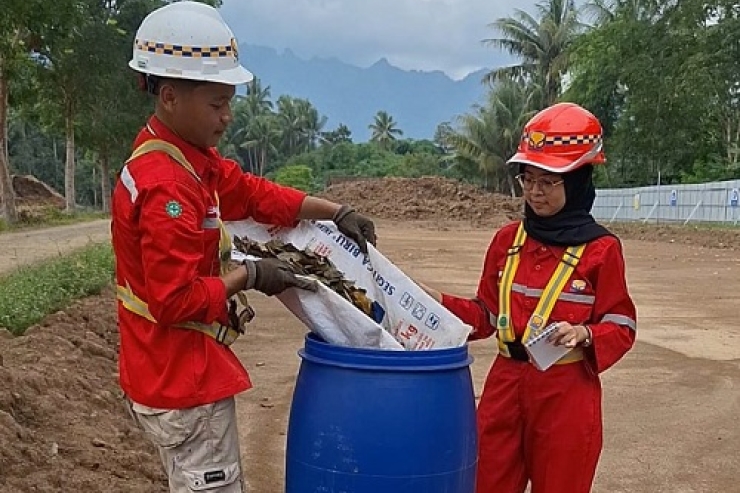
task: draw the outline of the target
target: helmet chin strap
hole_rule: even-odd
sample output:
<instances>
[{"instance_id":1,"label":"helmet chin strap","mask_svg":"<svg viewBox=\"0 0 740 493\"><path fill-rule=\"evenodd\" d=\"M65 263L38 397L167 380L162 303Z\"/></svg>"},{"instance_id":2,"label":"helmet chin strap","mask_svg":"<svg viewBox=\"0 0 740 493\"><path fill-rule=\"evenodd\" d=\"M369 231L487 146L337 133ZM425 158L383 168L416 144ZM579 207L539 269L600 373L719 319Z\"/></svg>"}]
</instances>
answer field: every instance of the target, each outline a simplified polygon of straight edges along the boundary
<instances>
[{"instance_id":1,"label":"helmet chin strap","mask_svg":"<svg viewBox=\"0 0 740 493\"><path fill-rule=\"evenodd\" d=\"M139 80L138 85L140 90L146 92L151 95L157 96L159 91L159 77L149 74L139 73Z\"/></svg>"}]
</instances>

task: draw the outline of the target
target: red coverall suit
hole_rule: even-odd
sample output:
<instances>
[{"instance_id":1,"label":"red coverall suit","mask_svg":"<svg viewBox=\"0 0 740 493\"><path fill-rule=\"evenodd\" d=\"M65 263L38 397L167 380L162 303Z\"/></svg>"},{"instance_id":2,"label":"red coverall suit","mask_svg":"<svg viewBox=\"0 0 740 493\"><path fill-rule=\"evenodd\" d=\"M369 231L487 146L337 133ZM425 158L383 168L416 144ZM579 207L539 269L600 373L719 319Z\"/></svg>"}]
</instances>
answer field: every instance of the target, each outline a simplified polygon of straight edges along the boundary
<instances>
[{"instance_id":1,"label":"red coverall suit","mask_svg":"<svg viewBox=\"0 0 740 493\"><path fill-rule=\"evenodd\" d=\"M123 390L133 401L153 408L180 409L212 403L234 395L251 387L247 372L231 350L201 332L171 326L187 321L228 324L225 286L219 277L219 216L226 221L251 217L260 222L288 226L293 225L305 196L302 192L276 185L264 179L243 173L237 163L223 158L214 150L203 152L179 138L154 117L136 138L135 147L151 139L162 139L180 149L201 179L201 184L186 169L162 152L154 152L135 159L125 166L114 191L112 203L112 239L116 254L116 276L118 285L128 287L133 294L147 303L156 324L126 309L119 302L120 352L120 382Z\"/></svg>"},{"instance_id":2,"label":"red coverall suit","mask_svg":"<svg viewBox=\"0 0 740 493\"><path fill-rule=\"evenodd\" d=\"M621 245L616 237L605 236L588 243L581 259L555 304L550 320L588 325L593 335L592 346L577 349L584 355L580 360L566 364L557 364L542 372L529 363L503 356L496 358L488 375L478 409L478 424L480 445L477 493L522 493L530 479L533 493L585 493L590 491L602 445L601 390L599 374L613 365L632 347L636 334L636 310L627 290ZM476 299L465 299L443 294L443 304L474 329L470 339L488 338L495 333L500 280L519 222L506 226L496 233L488 249ZM563 256L564 248L545 245L528 236L520 252L520 262L511 289L511 319L517 338L521 337L542 292Z\"/></svg>"}]
</instances>

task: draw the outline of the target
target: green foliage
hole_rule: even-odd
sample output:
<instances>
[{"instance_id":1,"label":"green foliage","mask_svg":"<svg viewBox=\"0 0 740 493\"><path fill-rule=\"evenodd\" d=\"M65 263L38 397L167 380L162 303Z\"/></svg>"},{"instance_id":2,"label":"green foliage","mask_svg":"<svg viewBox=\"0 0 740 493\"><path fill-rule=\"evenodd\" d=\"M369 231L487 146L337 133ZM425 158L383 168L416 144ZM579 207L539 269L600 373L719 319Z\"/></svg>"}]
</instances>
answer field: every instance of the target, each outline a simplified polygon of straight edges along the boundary
<instances>
[{"instance_id":1,"label":"green foliage","mask_svg":"<svg viewBox=\"0 0 740 493\"><path fill-rule=\"evenodd\" d=\"M395 149L387 150L374 143L353 144L348 142L343 142L336 145L323 145L319 149L289 158L284 167L280 167L275 175L278 180L282 171L288 168L304 167L311 170L316 190L336 177L356 176L375 177L393 176L412 177L431 175L444 175L447 171L446 159L434 143L424 140L417 141L409 140L395 141ZM475 171L472 176L468 175L468 179L474 179Z\"/></svg>"},{"instance_id":2,"label":"green foliage","mask_svg":"<svg viewBox=\"0 0 740 493\"><path fill-rule=\"evenodd\" d=\"M388 149L393 142L397 140L397 138L403 135L403 131L397 127L397 122L385 111L378 111L373 122L368 127L372 132L371 141L378 143L381 148Z\"/></svg>"},{"instance_id":3,"label":"green foliage","mask_svg":"<svg viewBox=\"0 0 740 493\"><path fill-rule=\"evenodd\" d=\"M351 131L345 124L341 124L334 130L321 133L321 139L325 144L335 145L341 143L352 143Z\"/></svg>"},{"instance_id":4,"label":"green foliage","mask_svg":"<svg viewBox=\"0 0 740 493\"><path fill-rule=\"evenodd\" d=\"M580 15L572 0L541 0L530 13L514 9L511 17L496 19L490 25L497 34L485 43L518 57L517 62L489 73L488 81L495 81L488 99L451 122L440 122L432 141L405 139L397 121L387 111L379 111L368 125L372 132L371 143L353 143L351 131L343 124L326 129L326 118L307 99L271 94L270 87L255 79L244 96L233 101L234 120L219 147L223 154L238 161L245 171L268 176L314 191L335 176L417 176L437 174L473 181L508 194L517 191L505 162L515 151L523 125L533 112L556 100L576 101L595 113L604 127L608 165L598 170L596 180L603 187L654 184L659 173L664 183L740 177L740 9L730 0L691 0L669 3L644 0L594 0L581 11L595 14L587 18ZM151 100L136 89L135 78L127 66L135 31L143 18L166 0L57 0L5 0L0 19L0 78L10 81L9 145L10 171L31 174L62 192L70 184L78 205L104 208L109 187L130 149L131 142L151 110ZM75 144L71 161L66 159L65 146ZM220 0L205 2L220 6Z\"/></svg>"},{"instance_id":5,"label":"green foliage","mask_svg":"<svg viewBox=\"0 0 740 493\"><path fill-rule=\"evenodd\" d=\"M595 26L579 38L573 49L571 70L572 82L562 99L581 103L597 115L605 128L607 156L609 164L605 182L612 186L655 184L659 173L663 183L739 177L737 148L740 135L740 103L737 96L740 79L737 38L740 31L737 8L715 1L709 3L693 0L667 5L639 0L591 3L591 11L597 13Z\"/></svg>"},{"instance_id":6,"label":"green foliage","mask_svg":"<svg viewBox=\"0 0 740 493\"><path fill-rule=\"evenodd\" d=\"M696 162L689 171L682 172L680 181L683 183L699 183L713 181L718 181L734 179L740 175L740 165L737 163L730 163L719 156L714 156L714 159L708 162Z\"/></svg>"},{"instance_id":7,"label":"green foliage","mask_svg":"<svg viewBox=\"0 0 740 493\"><path fill-rule=\"evenodd\" d=\"M313 174L310 167L303 165L292 165L280 168L275 175L275 181L280 184L288 186L307 192L312 192L314 187Z\"/></svg>"},{"instance_id":8,"label":"green foliage","mask_svg":"<svg viewBox=\"0 0 740 493\"><path fill-rule=\"evenodd\" d=\"M5 327L15 334L21 334L29 327L55 311L62 309L75 299L99 293L104 287L109 286L113 278L114 258L110 244L94 245L67 256L58 258L30 267L24 267L13 273L0 279L0 326Z\"/></svg>"},{"instance_id":9,"label":"green foliage","mask_svg":"<svg viewBox=\"0 0 740 493\"><path fill-rule=\"evenodd\" d=\"M524 124L533 114L534 103L531 97L531 87L523 82L508 79L502 81L490 92L486 103L475 108L475 113L461 116L458 122L459 128L446 136L446 141L455 151L455 161L464 168L476 165L486 187L505 193L514 194L516 190L510 169L505 163L516 152Z\"/></svg>"},{"instance_id":10,"label":"green foliage","mask_svg":"<svg viewBox=\"0 0 740 493\"><path fill-rule=\"evenodd\" d=\"M581 28L575 4L572 0L544 0L536 4L537 17L516 8L513 17L501 18L489 25L500 34L499 38L485 39L484 43L519 57L521 63L496 69L486 75L486 80L491 83L503 80L523 80L537 88L536 109L541 109L555 102L561 91L562 78L569 68L569 58L571 46Z\"/></svg>"},{"instance_id":11,"label":"green foliage","mask_svg":"<svg viewBox=\"0 0 740 493\"><path fill-rule=\"evenodd\" d=\"M55 207L51 206L50 207L36 208L32 211L21 210L19 217L19 221L11 225L0 220L0 233L7 231L13 231L55 226L59 226L97 220L106 218L107 215L98 211L86 211L71 213L65 212Z\"/></svg>"}]
</instances>

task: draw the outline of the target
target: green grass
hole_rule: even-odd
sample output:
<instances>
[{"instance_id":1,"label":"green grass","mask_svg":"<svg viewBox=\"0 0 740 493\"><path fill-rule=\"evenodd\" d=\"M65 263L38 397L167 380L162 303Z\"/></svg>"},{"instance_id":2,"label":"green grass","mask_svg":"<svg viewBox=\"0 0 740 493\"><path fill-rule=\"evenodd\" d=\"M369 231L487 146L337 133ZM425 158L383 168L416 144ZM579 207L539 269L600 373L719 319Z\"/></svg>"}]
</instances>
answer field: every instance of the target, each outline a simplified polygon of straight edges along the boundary
<instances>
[{"instance_id":1,"label":"green grass","mask_svg":"<svg viewBox=\"0 0 740 493\"><path fill-rule=\"evenodd\" d=\"M101 212L86 212L66 213L54 207L50 207L34 211L33 213L21 212L18 223L9 225L0 217L0 233L57 226L67 225L107 218L110 216Z\"/></svg>"},{"instance_id":2,"label":"green grass","mask_svg":"<svg viewBox=\"0 0 740 493\"><path fill-rule=\"evenodd\" d=\"M0 278L0 327L4 327L17 335L23 334L27 328L39 322L46 316L68 306L71 301L98 293L111 284L113 278L114 260L112 249L109 244L97 244L64 256L28 267L23 267L9 275Z\"/></svg>"}]
</instances>

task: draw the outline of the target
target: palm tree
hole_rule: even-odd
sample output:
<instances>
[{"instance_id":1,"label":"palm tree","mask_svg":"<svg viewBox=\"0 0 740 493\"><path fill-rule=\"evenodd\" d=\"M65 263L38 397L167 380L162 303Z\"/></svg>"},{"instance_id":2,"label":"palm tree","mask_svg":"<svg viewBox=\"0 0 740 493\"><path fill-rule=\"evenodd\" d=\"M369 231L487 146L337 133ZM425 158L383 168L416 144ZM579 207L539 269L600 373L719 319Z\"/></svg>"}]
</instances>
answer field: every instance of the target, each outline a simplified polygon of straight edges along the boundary
<instances>
[{"instance_id":1,"label":"palm tree","mask_svg":"<svg viewBox=\"0 0 740 493\"><path fill-rule=\"evenodd\" d=\"M391 142L397 140L397 136L402 136L404 132L397 127L397 122L385 111L380 110L375 116L374 122L367 127L372 131L371 141L376 142L384 149L387 149Z\"/></svg>"},{"instance_id":2,"label":"palm tree","mask_svg":"<svg viewBox=\"0 0 740 493\"><path fill-rule=\"evenodd\" d=\"M306 152L316 148L321 137L323 129L327 122L327 117L321 116L316 108L307 100L298 100L297 105L297 109L302 128L301 151Z\"/></svg>"},{"instance_id":3,"label":"palm tree","mask_svg":"<svg viewBox=\"0 0 740 493\"><path fill-rule=\"evenodd\" d=\"M520 64L494 69L485 76L484 81L490 84L505 78L526 80L542 91L542 98L538 105L541 109L554 103L560 94L562 87L562 78L569 66L569 49L582 26L578 19L578 13L573 0L547 0L537 5L539 20L517 8L513 17L501 18L489 25L500 33L502 37L485 39L484 44L506 51L520 58Z\"/></svg>"},{"instance_id":4,"label":"palm tree","mask_svg":"<svg viewBox=\"0 0 740 493\"><path fill-rule=\"evenodd\" d=\"M281 133L277 120L273 114L266 114L258 117L251 124L247 133L245 142L240 145L244 148L251 150L257 155L257 162L256 171L259 176L263 176L268 162L268 155L277 153L277 149L276 142L280 139Z\"/></svg>"},{"instance_id":5,"label":"palm tree","mask_svg":"<svg viewBox=\"0 0 740 493\"><path fill-rule=\"evenodd\" d=\"M225 156L237 160L245 168L256 174L259 167L259 158L256 147L245 146L244 143L250 140L251 129L257 119L272 112L273 104L270 98L270 85L263 88L259 79L255 78L248 86L248 94L244 96L237 96L232 106L233 120L219 146L220 152Z\"/></svg>"},{"instance_id":6,"label":"palm tree","mask_svg":"<svg viewBox=\"0 0 740 493\"><path fill-rule=\"evenodd\" d=\"M506 161L516 152L524 125L534 113L532 95L521 81L503 80L489 94L488 100L485 106L477 106L474 113L461 116L458 120L459 129L446 137L446 142L455 148L455 159L476 163L484 179L484 187L502 190L506 187L512 196L516 195L513 174L505 165ZM489 178L493 178L493 183L489 185Z\"/></svg>"},{"instance_id":7,"label":"palm tree","mask_svg":"<svg viewBox=\"0 0 740 493\"><path fill-rule=\"evenodd\" d=\"M264 114L273 110L273 104L270 98L271 96L271 91L270 86L262 87L260 80L255 77L248 85L248 89L246 99L246 105L251 115L256 116Z\"/></svg>"},{"instance_id":8,"label":"palm tree","mask_svg":"<svg viewBox=\"0 0 740 493\"><path fill-rule=\"evenodd\" d=\"M299 106L296 99L286 95L282 95L278 98L277 105L277 112L279 119L282 132L282 149L287 156L292 156L298 153L300 142L302 135L302 124Z\"/></svg>"}]
</instances>

